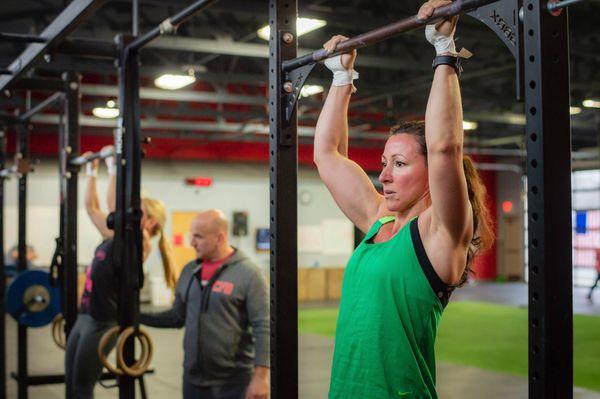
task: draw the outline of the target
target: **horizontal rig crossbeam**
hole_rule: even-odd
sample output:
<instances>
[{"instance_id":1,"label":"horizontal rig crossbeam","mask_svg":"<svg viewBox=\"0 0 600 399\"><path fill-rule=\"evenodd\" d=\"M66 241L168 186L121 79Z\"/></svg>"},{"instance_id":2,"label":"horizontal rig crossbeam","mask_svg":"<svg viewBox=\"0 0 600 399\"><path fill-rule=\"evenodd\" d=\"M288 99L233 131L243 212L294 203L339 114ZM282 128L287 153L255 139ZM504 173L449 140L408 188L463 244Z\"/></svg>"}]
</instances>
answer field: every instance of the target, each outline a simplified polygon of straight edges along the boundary
<instances>
[{"instance_id":1,"label":"horizontal rig crossbeam","mask_svg":"<svg viewBox=\"0 0 600 399\"><path fill-rule=\"evenodd\" d=\"M45 109L53 105L57 104L61 104L64 99L64 94L61 92L57 92L38 104L33 108L29 110L18 118L22 121L20 122L25 122L35 115L39 113Z\"/></svg>"},{"instance_id":2,"label":"horizontal rig crossbeam","mask_svg":"<svg viewBox=\"0 0 600 399\"><path fill-rule=\"evenodd\" d=\"M6 75L0 76L0 90L6 89L10 84L16 80L30 68L47 53L52 46L58 43L76 28L82 21L88 17L102 5L104 4L106 0L78 0L70 3L50 24L39 36L46 41L43 43L30 43L24 51L11 63L7 69L11 72L11 75Z\"/></svg>"}]
</instances>

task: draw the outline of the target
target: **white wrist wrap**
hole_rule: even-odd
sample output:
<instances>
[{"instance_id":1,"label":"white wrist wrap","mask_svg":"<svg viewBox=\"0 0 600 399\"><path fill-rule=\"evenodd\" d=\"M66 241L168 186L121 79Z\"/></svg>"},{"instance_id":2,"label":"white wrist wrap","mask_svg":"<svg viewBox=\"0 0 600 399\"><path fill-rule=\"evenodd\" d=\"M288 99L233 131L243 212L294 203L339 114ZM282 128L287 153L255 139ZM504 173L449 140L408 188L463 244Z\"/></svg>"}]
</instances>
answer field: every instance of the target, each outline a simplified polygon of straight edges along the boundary
<instances>
[{"instance_id":1,"label":"white wrist wrap","mask_svg":"<svg viewBox=\"0 0 600 399\"><path fill-rule=\"evenodd\" d=\"M444 54L449 55L458 55L454 41L454 34L456 29L456 25L450 35L447 36L442 34L437 31L434 24L426 25L425 31L425 35L427 40L435 47L436 51L436 55L440 55Z\"/></svg>"},{"instance_id":2,"label":"white wrist wrap","mask_svg":"<svg viewBox=\"0 0 600 399\"><path fill-rule=\"evenodd\" d=\"M92 163L90 162L89 162L85 164L85 171L87 176L90 177L97 177L97 173L98 174L97 168L94 168Z\"/></svg>"},{"instance_id":3,"label":"white wrist wrap","mask_svg":"<svg viewBox=\"0 0 600 399\"><path fill-rule=\"evenodd\" d=\"M332 86L340 86L353 85L352 92L356 92L356 89L353 84L354 80L359 78L359 74L354 69L350 70L343 67L341 60L341 54L331 58L326 59L324 63L327 68L333 72Z\"/></svg>"},{"instance_id":4,"label":"white wrist wrap","mask_svg":"<svg viewBox=\"0 0 600 399\"><path fill-rule=\"evenodd\" d=\"M105 163L107 167L108 174L113 177L116 173L116 171L115 158L112 156L105 158Z\"/></svg>"}]
</instances>

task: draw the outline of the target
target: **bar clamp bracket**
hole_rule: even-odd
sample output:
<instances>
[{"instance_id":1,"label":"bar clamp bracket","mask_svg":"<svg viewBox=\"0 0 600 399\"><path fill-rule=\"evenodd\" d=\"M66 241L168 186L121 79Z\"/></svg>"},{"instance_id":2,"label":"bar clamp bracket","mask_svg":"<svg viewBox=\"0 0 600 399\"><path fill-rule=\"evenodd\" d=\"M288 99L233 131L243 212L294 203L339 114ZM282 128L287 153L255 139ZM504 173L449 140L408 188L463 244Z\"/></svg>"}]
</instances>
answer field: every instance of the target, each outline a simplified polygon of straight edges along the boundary
<instances>
[{"instance_id":1,"label":"bar clamp bracket","mask_svg":"<svg viewBox=\"0 0 600 399\"><path fill-rule=\"evenodd\" d=\"M284 92L288 94L284 94L285 114L284 112L286 125L290 124L293 117L297 102L301 94L301 91L308 77L316 65L316 63L311 63L298 68L286 73L286 80L283 85Z\"/></svg>"},{"instance_id":2,"label":"bar clamp bracket","mask_svg":"<svg viewBox=\"0 0 600 399\"><path fill-rule=\"evenodd\" d=\"M521 101L524 92L523 79L524 72L523 68L522 39L522 31L523 31L521 14L522 10L522 0L503 0L486 5L481 6L467 13L472 17L478 20L490 28L501 40L506 46L514 57L516 64L516 95L517 101Z\"/></svg>"}]
</instances>

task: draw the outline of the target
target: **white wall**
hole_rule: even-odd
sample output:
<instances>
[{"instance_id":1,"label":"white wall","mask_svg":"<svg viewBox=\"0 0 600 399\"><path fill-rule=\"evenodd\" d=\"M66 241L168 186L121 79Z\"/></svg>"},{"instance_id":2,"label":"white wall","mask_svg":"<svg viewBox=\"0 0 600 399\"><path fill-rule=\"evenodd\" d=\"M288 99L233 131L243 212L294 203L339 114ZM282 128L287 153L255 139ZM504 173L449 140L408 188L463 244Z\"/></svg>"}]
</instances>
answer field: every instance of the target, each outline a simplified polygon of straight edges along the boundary
<instances>
[{"instance_id":1,"label":"white wall","mask_svg":"<svg viewBox=\"0 0 600 399\"><path fill-rule=\"evenodd\" d=\"M256 228L269 226L269 213L268 168L266 164L250 164L230 163L222 164L202 162L168 162L144 161L142 175L143 194L161 199L166 203L169 213L175 211L198 211L210 208L220 208L231 220L234 211L246 211L248 215L248 237L232 237L232 242L254 258L258 264L267 269L269 261L268 253L255 251L255 234ZM34 263L41 265L49 265L55 246L54 238L58 235L59 217L59 186L56 160L44 159L28 179L27 241L37 249L40 258ZM302 167L299 172L298 192L303 192L308 200L298 205L299 227L308 226L319 233L323 241L333 238L324 234L322 221L346 221L345 217L338 209L327 190L321 182L315 169ZM78 262L82 265L87 265L100 238L87 216L83 207L83 198L85 187L85 177L82 172L79 182ZM17 184L15 179L5 183L5 250L17 242ZM321 250L299 252L299 263L300 267L329 266L344 266L352 250L350 243L338 249L337 253L324 254ZM206 188L197 188L184 185L185 177L204 176L213 178L213 186ZM154 250L145 267L154 275L162 274L158 251ZM102 205L104 207L107 181L105 170L102 166L98 179L98 187ZM352 227L348 222L342 222L345 226ZM166 229L170 236L170 223Z\"/></svg>"},{"instance_id":2,"label":"white wall","mask_svg":"<svg viewBox=\"0 0 600 399\"><path fill-rule=\"evenodd\" d=\"M520 254L516 254L514 247L510 248L514 243L509 244L512 240L506 235L513 234L526 234L524 231L524 200L525 196L523 179L520 174L509 171L497 171L496 176L496 215L498 223L498 236L496 237L497 251L497 270L499 275L506 273L509 269L511 274L516 274L516 270L522 270L523 275L525 273L526 259L526 253L523 242L527 240L521 236L521 249ZM504 223L506 216L518 218L516 222L520 227L519 231L509 230L508 223ZM513 205L512 210L506 214L503 209L503 202L510 201ZM518 257L519 259L518 265L514 259Z\"/></svg>"},{"instance_id":3,"label":"white wall","mask_svg":"<svg viewBox=\"0 0 600 399\"><path fill-rule=\"evenodd\" d=\"M577 171L572 173L572 188L573 194L572 198L573 218L572 222L573 230L573 281L574 285L587 287L594 283L597 274L594 267L595 261L595 251L591 248L596 248L600 247L600 233L597 229L599 224L598 215L600 208L600 170L597 169L593 170ZM576 211L588 211L587 221L588 229L586 232L581 234L576 231Z\"/></svg>"}]
</instances>

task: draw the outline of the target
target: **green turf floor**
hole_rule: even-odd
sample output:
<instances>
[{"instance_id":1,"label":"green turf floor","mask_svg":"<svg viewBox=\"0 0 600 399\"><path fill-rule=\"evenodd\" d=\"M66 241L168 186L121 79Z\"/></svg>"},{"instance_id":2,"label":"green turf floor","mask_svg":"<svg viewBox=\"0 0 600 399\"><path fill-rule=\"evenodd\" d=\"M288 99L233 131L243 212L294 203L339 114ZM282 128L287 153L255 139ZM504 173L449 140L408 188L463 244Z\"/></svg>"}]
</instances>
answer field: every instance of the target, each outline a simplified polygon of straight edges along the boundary
<instances>
[{"instance_id":1,"label":"green turf floor","mask_svg":"<svg viewBox=\"0 0 600 399\"><path fill-rule=\"evenodd\" d=\"M438 361L478 367L485 369L527 376L527 310L508 306L484 303L468 302L452 302L445 310L440 327L436 344L436 353ZM600 391L600 317L574 315L574 353L575 385L593 390ZM299 314L299 331L334 337L335 332L335 323L338 309L302 309Z\"/></svg>"}]
</instances>

